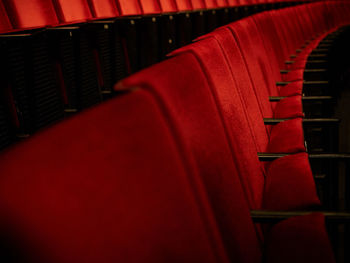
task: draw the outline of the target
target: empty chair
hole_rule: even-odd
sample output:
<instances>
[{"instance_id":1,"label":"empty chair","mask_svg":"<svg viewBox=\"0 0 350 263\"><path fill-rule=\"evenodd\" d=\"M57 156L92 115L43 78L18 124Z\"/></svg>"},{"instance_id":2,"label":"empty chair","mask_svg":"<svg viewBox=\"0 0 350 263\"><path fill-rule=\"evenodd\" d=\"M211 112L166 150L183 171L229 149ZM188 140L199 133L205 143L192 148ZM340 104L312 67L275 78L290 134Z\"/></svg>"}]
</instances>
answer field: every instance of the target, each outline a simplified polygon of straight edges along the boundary
<instances>
[{"instance_id":1,"label":"empty chair","mask_svg":"<svg viewBox=\"0 0 350 263\"><path fill-rule=\"evenodd\" d=\"M38 28L48 26L54 26L60 24L56 14L52 1L32 0L28 1L12 0L2 0L12 24L14 28L19 29L27 29Z\"/></svg>"},{"instance_id":2,"label":"empty chair","mask_svg":"<svg viewBox=\"0 0 350 263\"><path fill-rule=\"evenodd\" d=\"M227 145L228 134L222 121L222 116L217 110L217 103L213 96L211 88L207 83L208 77L204 75L203 68L192 53L183 53L175 57L140 72L124 80L116 86L116 90L124 90L128 88L141 88L149 91L158 99L173 129L182 134L184 141L188 146L195 159L202 179L208 193L211 204L228 252L231 259L239 262L254 261L260 262L261 253L258 248L253 246L257 239L246 232L244 243L239 243L243 249L254 249L255 252L245 250L244 256L237 254L237 234L232 221L237 219L233 214L238 201L231 198L230 191L236 191L237 183L242 182L250 207L261 207L264 190L262 188L264 184L262 170L257 157L256 152L249 135L244 140L238 116L237 120L237 135L234 148L244 144L244 151L234 152L232 147ZM280 169L287 163L291 162L290 168L303 167L308 158L304 153L278 161L274 167ZM285 204L291 208L295 199L290 196L285 199L281 195L277 198L270 196L267 201L277 200L274 204L265 203L265 209L286 209ZM278 188L280 193L286 194L288 188L298 189L302 193L315 197L312 202L318 203L314 190L312 174L309 181L311 188L306 187L306 192L300 189L305 186L293 187L289 184L287 189L281 190L282 184ZM306 183L304 176L312 172L307 170L302 173L297 172L298 168L293 171L289 170L293 176L290 182L302 182L295 178L300 175L304 180L302 184ZM300 200L303 206L309 206L306 202L311 200L303 196ZM325 256L330 261L332 257L329 246ZM235 172L235 168L239 166L246 171ZM324 233L323 226L315 232ZM327 248L329 244L326 235L324 239ZM282 176L279 172L277 176ZM287 204L283 202L289 200Z\"/></svg>"},{"instance_id":3,"label":"empty chair","mask_svg":"<svg viewBox=\"0 0 350 263\"><path fill-rule=\"evenodd\" d=\"M165 262L228 262L205 195L190 159L186 157L186 150L176 143L167 122L163 117L154 99L145 91L138 91L133 94L114 99L105 104L87 111L38 134L2 154L0 167L1 172L0 203L3 214L1 222L1 237L11 250L17 252L15 260L39 262ZM12 254L9 250L3 250L2 261Z\"/></svg>"}]
</instances>

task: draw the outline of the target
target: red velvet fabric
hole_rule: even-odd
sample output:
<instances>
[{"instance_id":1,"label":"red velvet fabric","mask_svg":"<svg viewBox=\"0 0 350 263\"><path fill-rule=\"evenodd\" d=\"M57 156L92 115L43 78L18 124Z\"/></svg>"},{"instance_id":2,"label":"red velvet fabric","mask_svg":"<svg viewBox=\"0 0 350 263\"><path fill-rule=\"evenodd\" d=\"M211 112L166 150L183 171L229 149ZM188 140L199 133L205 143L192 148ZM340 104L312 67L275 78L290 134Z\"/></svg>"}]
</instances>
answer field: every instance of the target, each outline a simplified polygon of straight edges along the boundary
<instances>
[{"instance_id":1,"label":"red velvet fabric","mask_svg":"<svg viewBox=\"0 0 350 263\"><path fill-rule=\"evenodd\" d=\"M272 263L278 263L282 262L287 263L296 263L294 262L307 263L313 262L322 263L335 263L335 261L330 242L325 227L324 216L318 213L314 213L309 215L294 217L283 221L274 226L268 235L268 239L266 243L266 247L265 262Z\"/></svg>"},{"instance_id":2,"label":"red velvet fabric","mask_svg":"<svg viewBox=\"0 0 350 263\"><path fill-rule=\"evenodd\" d=\"M177 8L175 0L161 0L159 1L161 8L161 10L164 12L174 12L178 11Z\"/></svg>"},{"instance_id":3,"label":"red velvet fabric","mask_svg":"<svg viewBox=\"0 0 350 263\"><path fill-rule=\"evenodd\" d=\"M292 210L296 211L306 209L312 207L316 207L320 205L320 201L317 194L315 183L308 159L307 153L299 153L297 154L291 155L280 158L274 161L269 165L266 177L265 186L263 205L263 209L270 210Z\"/></svg>"},{"instance_id":4,"label":"red velvet fabric","mask_svg":"<svg viewBox=\"0 0 350 263\"><path fill-rule=\"evenodd\" d=\"M304 76L304 70L300 69L299 70L295 70L291 71L286 74L282 74L282 77L284 81L288 81L288 82L290 81L303 80Z\"/></svg>"},{"instance_id":5,"label":"red velvet fabric","mask_svg":"<svg viewBox=\"0 0 350 263\"><path fill-rule=\"evenodd\" d=\"M250 202L251 207L260 207L261 196L261 192L264 182L264 172L257 157L257 152L265 152L268 144L268 135L265 127L259 118L249 122L249 116L250 112L244 105L243 97L239 93L239 89L237 89L237 84L233 78L227 61L218 43L214 38L211 37L194 43L172 53L177 54L187 52L193 53L199 61L204 73L208 80L210 88L216 103L228 135L230 145L241 180L244 187L250 196L253 196L254 203ZM242 151L243 147L246 150Z\"/></svg>"},{"instance_id":6,"label":"red velvet fabric","mask_svg":"<svg viewBox=\"0 0 350 263\"><path fill-rule=\"evenodd\" d=\"M279 95L282 96L287 96L302 95L303 83L303 81L295 81L283 86L281 86L279 90Z\"/></svg>"},{"instance_id":7,"label":"red velvet fabric","mask_svg":"<svg viewBox=\"0 0 350 263\"><path fill-rule=\"evenodd\" d=\"M12 26L6 10L3 4L3 2L0 2L0 33L7 32L9 32L12 28Z\"/></svg>"},{"instance_id":8,"label":"red velvet fabric","mask_svg":"<svg viewBox=\"0 0 350 263\"><path fill-rule=\"evenodd\" d=\"M178 10L179 11L183 11L192 10L192 7L191 0L175 0Z\"/></svg>"},{"instance_id":9,"label":"red velvet fabric","mask_svg":"<svg viewBox=\"0 0 350 263\"><path fill-rule=\"evenodd\" d=\"M65 23L79 22L83 22L93 18L92 14L89 7L87 0L77 0L73 1L69 0L53 0L55 4L57 14L60 21L60 22Z\"/></svg>"},{"instance_id":10,"label":"red velvet fabric","mask_svg":"<svg viewBox=\"0 0 350 263\"><path fill-rule=\"evenodd\" d=\"M122 81L116 88L138 87L150 91L159 101L173 129L179 134L189 148L195 160L207 192L230 257L240 262L258 262L261 255L255 230L249 216L247 199L255 207L260 207L262 198L260 194L262 190L261 184L262 176L255 181L250 182L254 188L245 188L245 191L249 190L255 196L251 196L241 188L241 183L232 153L228 143L227 135L206 77L194 55L187 52L146 69Z\"/></svg>"},{"instance_id":11,"label":"red velvet fabric","mask_svg":"<svg viewBox=\"0 0 350 263\"><path fill-rule=\"evenodd\" d=\"M24 1L18 0L3 0L4 6L5 6L12 24L14 28L24 29L29 28L43 27L47 26L56 25L59 23L54 7L51 1L35 0L28 0Z\"/></svg>"},{"instance_id":12,"label":"red velvet fabric","mask_svg":"<svg viewBox=\"0 0 350 263\"><path fill-rule=\"evenodd\" d=\"M162 11L159 2L156 0L141 0L139 1L143 12L143 14L160 14Z\"/></svg>"},{"instance_id":13,"label":"red velvet fabric","mask_svg":"<svg viewBox=\"0 0 350 263\"><path fill-rule=\"evenodd\" d=\"M228 1L224 0L216 0L217 7L225 7L229 6Z\"/></svg>"},{"instance_id":14,"label":"red velvet fabric","mask_svg":"<svg viewBox=\"0 0 350 263\"><path fill-rule=\"evenodd\" d=\"M301 118L295 118L297 119L292 119L282 122L277 125L275 125L271 131L270 136L270 142L268 146L267 151L273 153L291 153L304 152L305 150L303 127Z\"/></svg>"},{"instance_id":15,"label":"red velvet fabric","mask_svg":"<svg viewBox=\"0 0 350 263\"><path fill-rule=\"evenodd\" d=\"M115 0L89 0L90 8L94 17L97 18L106 18L119 16L119 12Z\"/></svg>"},{"instance_id":16,"label":"red velvet fabric","mask_svg":"<svg viewBox=\"0 0 350 263\"><path fill-rule=\"evenodd\" d=\"M116 1L119 11L119 12L122 16L135 15L140 15L142 14L142 10L138 0L118 0Z\"/></svg>"},{"instance_id":17,"label":"red velvet fabric","mask_svg":"<svg viewBox=\"0 0 350 263\"><path fill-rule=\"evenodd\" d=\"M133 94L114 99L107 102L35 135L30 139L2 153L0 160L0 205L2 213L1 224L11 234L11 229L17 229L16 233L21 239L21 244L29 246L31 254L38 254L37 262L200 262L228 262L223 251L204 193L199 184L194 184L196 176L195 170L184 164L185 151L179 149L169 128L154 100L144 92L138 91Z\"/></svg>"},{"instance_id":18,"label":"red velvet fabric","mask_svg":"<svg viewBox=\"0 0 350 263\"><path fill-rule=\"evenodd\" d=\"M216 8L218 7L217 2L216 0L203 0L207 9L211 9Z\"/></svg>"},{"instance_id":19,"label":"red velvet fabric","mask_svg":"<svg viewBox=\"0 0 350 263\"><path fill-rule=\"evenodd\" d=\"M300 95L295 96L287 97L283 99L276 103L274 117L278 119L279 118L283 119L286 118L296 118L298 117L303 118L304 116L302 108L302 100Z\"/></svg>"},{"instance_id":20,"label":"red velvet fabric","mask_svg":"<svg viewBox=\"0 0 350 263\"><path fill-rule=\"evenodd\" d=\"M199 9L206 9L206 5L205 0L192 0L190 1L192 6L192 7L194 10Z\"/></svg>"}]
</instances>

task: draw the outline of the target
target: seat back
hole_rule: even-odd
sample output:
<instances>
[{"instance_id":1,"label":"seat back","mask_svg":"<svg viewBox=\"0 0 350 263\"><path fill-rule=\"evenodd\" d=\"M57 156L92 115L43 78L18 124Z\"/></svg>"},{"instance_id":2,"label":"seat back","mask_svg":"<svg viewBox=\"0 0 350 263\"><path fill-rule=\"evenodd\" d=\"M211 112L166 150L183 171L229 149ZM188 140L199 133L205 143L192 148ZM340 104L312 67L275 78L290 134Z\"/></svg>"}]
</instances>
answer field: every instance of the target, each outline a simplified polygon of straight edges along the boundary
<instances>
[{"instance_id":1,"label":"seat back","mask_svg":"<svg viewBox=\"0 0 350 263\"><path fill-rule=\"evenodd\" d=\"M185 11L192 10L193 6L192 8L191 0L175 0L178 10L179 11Z\"/></svg>"},{"instance_id":2,"label":"seat back","mask_svg":"<svg viewBox=\"0 0 350 263\"><path fill-rule=\"evenodd\" d=\"M265 118L269 118L273 117L273 110L271 104L268 100L268 96L278 96L278 93L268 59L266 55L266 51L259 38L259 34L255 29L252 22L244 19L228 25L228 27L232 32L244 59L252 82L251 82L258 100L262 113Z\"/></svg>"},{"instance_id":3,"label":"seat back","mask_svg":"<svg viewBox=\"0 0 350 263\"><path fill-rule=\"evenodd\" d=\"M61 23L72 23L72 22L76 23L85 22L93 18L88 2L88 0L77 0L73 1L67 0L53 0L56 10L59 19Z\"/></svg>"},{"instance_id":4,"label":"seat back","mask_svg":"<svg viewBox=\"0 0 350 263\"><path fill-rule=\"evenodd\" d=\"M19 0L3 0L3 3L7 11L8 17L9 17L14 28L19 29L33 28L49 26L56 25L59 23L52 1L34 0L23 1Z\"/></svg>"},{"instance_id":5,"label":"seat back","mask_svg":"<svg viewBox=\"0 0 350 263\"><path fill-rule=\"evenodd\" d=\"M138 0L118 0L116 1L119 11L120 15L124 16L141 15L142 13L142 9L140 5Z\"/></svg>"},{"instance_id":6,"label":"seat back","mask_svg":"<svg viewBox=\"0 0 350 263\"><path fill-rule=\"evenodd\" d=\"M172 126L182 137L195 159L199 172L204 184L230 258L239 262L258 262L260 255L257 237L249 216L247 200L248 195L242 191L241 183L235 165L230 146L227 139L227 134L208 84L207 79L194 55L189 53L184 53L140 72L122 81L116 88L139 87L149 90L158 98ZM259 207L258 203L253 207Z\"/></svg>"},{"instance_id":7,"label":"seat back","mask_svg":"<svg viewBox=\"0 0 350 263\"><path fill-rule=\"evenodd\" d=\"M202 262L227 262L206 197L189 158L186 159L186 151L177 144L168 125L154 99L144 91L139 91L110 101L61 123L2 153L0 160L1 181L0 192L0 206L2 211L1 234L15 240L26 260L33 259L33 262Z\"/></svg>"},{"instance_id":8,"label":"seat back","mask_svg":"<svg viewBox=\"0 0 350 263\"><path fill-rule=\"evenodd\" d=\"M3 33L11 31L13 28L6 10L2 1L0 1L0 33Z\"/></svg>"},{"instance_id":9,"label":"seat back","mask_svg":"<svg viewBox=\"0 0 350 263\"><path fill-rule=\"evenodd\" d=\"M89 5L93 16L96 18L107 18L119 16L119 13L116 2L115 0L88 0Z\"/></svg>"},{"instance_id":10,"label":"seat back","mask_svg":"<svg viewBox=\"0 0 350 263\"><path fill-rule=\"evenodd\" d=\"M175 51L172 55L177 55L188 52L192 53L199 62L204 73L208 81L211 93L214 99L228 135L228 139L235 164L239 172L240 180L246 192L251 207L259 207L262 202L262 194L264 186L264 170L257 156L257 152L263 150L259 148L263 143L257 141L266 135L266 130L262 123L263 135L258 135L255 125L263 120L257 118L250 124L251 117L246 102L242 96L240 89L237 86L241 84L234 79L230 66L217 39L211 36ZM266 137L265 147L267 147L268 141ZM240 150L244 148L244 151Z\"/></svg>"},{"instance_id":11,"label":"seat back","mask_svg":"<svg viewBox=\"0 0 350 263\"><path fill-rule=\"evenodd\" d=\"M162 12L175 12L179 9L177 9L176 1L174 0L159 0L159 2Z\"/></svg>"},{"instance_id":12,"label":"seat back","mask_svg":"<svg viewBox=\"0 0 350 263\"><path fill-rule=\"evenodd\" d=\"M154 0L141 0L139 1L143 12L143 14L160 14L162 12L161 7L158 1Z\"/></svg>"}]
</instances>

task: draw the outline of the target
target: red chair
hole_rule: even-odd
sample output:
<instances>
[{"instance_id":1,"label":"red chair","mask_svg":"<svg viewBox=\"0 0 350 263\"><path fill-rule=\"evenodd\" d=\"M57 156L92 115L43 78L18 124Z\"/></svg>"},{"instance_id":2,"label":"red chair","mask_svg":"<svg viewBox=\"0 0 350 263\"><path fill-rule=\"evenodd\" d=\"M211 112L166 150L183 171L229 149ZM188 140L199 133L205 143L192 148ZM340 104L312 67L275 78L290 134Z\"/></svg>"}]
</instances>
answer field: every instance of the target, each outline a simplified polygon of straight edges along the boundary
<instances>
[{"instance_id":1,"label":"red chair","mask_svg":"<svg viewBox=\"0 0 350 263\"><path fill-rule=\"evenodd\" d=\"M217 110L217 102L212 92L211 81L200 61L196 60L195 56L187 52L142 71L124 80L116 86L116 90L123 90L137 87L151 92L159 101L166 116L174 129L179 133L193 154L210 200L230 258L240 262L260 261L261 253L255 245L257 241L253 234L245 234L245 239L240 239L238 234L233 234L237 225L231 221L238 219L231 213L235 212L228 207L236 206L240 201L230 198L230 192L237 188L238 178L243 184L245 193L251 207L260 207L262 202L263 182L262 170L256 154L245 158L246 152L254 152L256 148L251 146L250 136L246 133L246 139L242 141L243 133L239 133L241 123L236 123L237 131L236 144L245 144L244 151L235 152L227 143L227 131L223 125L222 116ZM325 260L333 260L327 237L325 233L321 215L320 222L320 228L314 233L319 233L325 245ZM291 161L294 167L302 167L306 163L297 161L293 163L292 158L307 160L306 154L301 154L284 159L282 163ZM247 171L242 173L234 173L234 169L239 166ZM302 248L298 248L300 255L311 252ZM277 253L270 256L281 259L281 255ZM279 197L280 204L283 208L284 198ZM254 249L254 252L247 253L245 249ZM275 202L270 208L279 207ZM282 167L286 164L278 164L274 167ZM311 175L311 187L314 182ZM283 237L278 235L282 243ZM248 170L252 171L256 168L254 172L249 173ZM305 191L310 195L312 191ZM295 172L290 172L296 177ZM302 203L306 200L302 198ZM245 246L242 242L247 242Z\"/></svg>"},{"instance_id":2,"label":"red chair","mask_svg":"<svg viewBox=\"0 0 350 263\"><path fill-rule=\"evenodd\" d=\"M23 260L32 260L36 262L165 262L228 262L211 210L195 169L183 148L176 141L154 98L144 91L138 91L132 94L114 99L55 126L10 149L1 155L1 168L0 205L3 215L1 222L3 240L18 249ZM235 227L244 235L242 226L246 225L252 230L253 225L242 221L241 228ZM241 215L248 215L248 211L238 210ZM238 246L236 250L245 250Z\"/></svg>"}]
</instances>

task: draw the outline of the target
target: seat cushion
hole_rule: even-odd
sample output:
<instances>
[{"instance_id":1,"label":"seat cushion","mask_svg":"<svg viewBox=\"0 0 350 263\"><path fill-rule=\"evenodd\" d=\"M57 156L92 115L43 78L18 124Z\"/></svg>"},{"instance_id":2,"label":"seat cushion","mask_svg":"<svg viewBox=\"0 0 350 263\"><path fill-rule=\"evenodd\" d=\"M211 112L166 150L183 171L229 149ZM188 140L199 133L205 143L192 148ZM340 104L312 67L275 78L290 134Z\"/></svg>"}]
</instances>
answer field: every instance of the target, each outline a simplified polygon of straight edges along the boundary
<instances>
[{"instance_id":1,"label":"seat cushion","mask_svg":"<svg viewBox=\"0 0 350 263\"><path fill-rule=\"evenodd\" d=\"M268 165L263 199L263 208L269 210L299 210L320 205L312 172L310 166L307 153L298 153L277 159Z\"/></svg>"},{"instance_id":2,"label":"seat cushion","mask_svg":"<svg viewBox=\"0 0 350 263\"><path fill-rule=\"evenodd\" d=\"M298 118L284 121L276 125L271 129L270 136L270 141L268 146L267 151L271 153L296 153L305 151L304 136L302 122L302 118Z\"/></svg>"},{"instance_id":3,"label":"seat cushion","mask_svg":"<svg viewBox=\"0 0 350 263\"><path fill-rule=\"evenodd\" d=\"M274 117L279 119L290 118L296 118L300 117L300 118L304 117L302 106L302 102L300 94L295 96L293 96L285 98L276 103L274 111Z\"/></svg>"},{"instance_id":4,"label":"seat cushion","mask_svg":"<svg viewBox=\"0 0 350 263\"><path fill-rule=\"evenodd\" d=\"M296 69L298 70L293 70L289 72L286 74L282 74L283 81L292 81L303 80L304 72L304 70L302 69Z\"/></svg>"},{"instance_id":5,"label":"seat cushion","mask_svg":"<svg viewBox=\"0 0 350 263\"><path fill-rule=\"evenodd\" d=\"M303 81L294 81L284 86L281 86L279 90L279 94L280 96L284 96L289 97L287 96L301 95L302 93L303 85Z\"/></svg>"},{"instance_id":6,"label":"seat cushion","mask_svg":"<svg viewBox=\"0 0 350 263\"><path fill-rule=\"evenodd\" d=\"M287 263L309 263L313 262L322 263L334 263L335 261L330 242L326 230L324 216L319 213L314 213L309 215L299 216L287 219L275 225L267 234L265 255L266 257L264 262L271 263L278 263L282 262Z\"/></svg>"}]
</instances>

